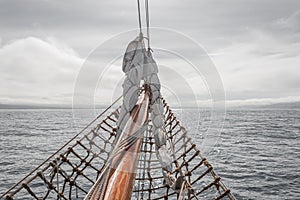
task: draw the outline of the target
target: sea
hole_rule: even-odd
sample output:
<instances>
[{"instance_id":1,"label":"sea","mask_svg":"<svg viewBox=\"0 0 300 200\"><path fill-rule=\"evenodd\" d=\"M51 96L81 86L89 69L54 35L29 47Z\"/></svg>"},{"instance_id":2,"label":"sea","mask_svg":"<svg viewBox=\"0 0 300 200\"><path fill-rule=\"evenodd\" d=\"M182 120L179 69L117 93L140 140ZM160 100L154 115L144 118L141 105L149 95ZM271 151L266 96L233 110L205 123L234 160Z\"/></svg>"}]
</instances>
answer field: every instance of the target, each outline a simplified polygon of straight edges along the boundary
<instances>
[{"instance_id":1,"label":"sea","mask_svg":"<svg viewBox=\"0 0 300 200\"><path fill-rule=\"evenodd\" d=\"M300 199L300 110L294 109L289 110L285 109L278 110L270 109L228 109L222 123L217 141L209 152L205 155L225 184L230 189L237 199L256 199L265 200ZM5 191L22 178L72 137L95 116L81 115L74 115L74 111L70 109L0 109L0 194ZM192 109L185 109L182 120L183 126L187 126L191 138L196 138L195 141L199 143L199 147L201 151L201 132L207 131L209 127L208 118Z\"/></svg>"}]
</instances>

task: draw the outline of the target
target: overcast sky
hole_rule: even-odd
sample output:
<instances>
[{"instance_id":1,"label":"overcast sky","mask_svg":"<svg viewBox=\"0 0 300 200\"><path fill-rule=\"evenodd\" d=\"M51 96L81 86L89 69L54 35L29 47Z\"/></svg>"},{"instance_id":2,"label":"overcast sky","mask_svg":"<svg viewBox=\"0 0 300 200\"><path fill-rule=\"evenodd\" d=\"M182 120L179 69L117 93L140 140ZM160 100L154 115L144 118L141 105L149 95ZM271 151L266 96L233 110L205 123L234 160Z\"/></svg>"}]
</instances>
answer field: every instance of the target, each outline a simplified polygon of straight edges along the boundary
<instances>
[{"instance_id":1,"label":"overcast sky","mask_svg":"<svg viewBox=\"0 0 300 200\"><path fill-rule=\"evenodd\" d=\"M187 1L177 0L150 0L151 16L151 26L160 27L176 30L192 38L205 48L215 64L223 81L228 105L261 104L300 101L300 0L191 0ZM75 0L70 1L60 0L0 0L0 103L17 104L71 104L74 84L81 67L90 52L113 35L137 28L136 0L87 0L83 1ZM113 47L124 51L129 40ZM178 41L177 47L188 50L183 41ZM98 96L103 99L99 103L107 102L107 96ZM177 92L177 96L185 96L188 94ZM182 82L178 81L173 87L180 86ZM205 103L206 95L200 95ZM174 58L171 62L178 63ZM132 34L132 39L137 35ZM116 71L116 76L121 74ZM113 82L118 83L118 78Z\"/></svg>"}]
</instances>

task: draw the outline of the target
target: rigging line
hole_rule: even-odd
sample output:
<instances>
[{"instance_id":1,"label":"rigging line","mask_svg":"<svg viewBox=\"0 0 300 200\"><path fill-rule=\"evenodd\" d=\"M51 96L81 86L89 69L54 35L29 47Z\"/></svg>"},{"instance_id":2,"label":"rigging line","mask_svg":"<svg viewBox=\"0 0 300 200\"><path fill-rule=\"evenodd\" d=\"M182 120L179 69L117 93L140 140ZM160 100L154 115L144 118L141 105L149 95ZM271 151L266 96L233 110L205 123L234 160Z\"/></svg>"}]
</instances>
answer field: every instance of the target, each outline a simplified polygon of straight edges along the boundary
<instances>
[{"instance_id":1,"label":"rigging line","mask_svg":"<svg viewBox=\"0 0 300 200\"><path fill-rule=\"evenodd\" d=\"M150 23L149 14L149 1L147 0L145 0L145 4L146 16L146 21L147 31L147 35L148 41L147 39L148 43L148 50L151 50L150 45L150 38L149 27Z\"/></svg>"},{"instance_id":2,"label":"rigging line","mask_svg":"<svg viewBox=\"0 0 300 200\"><path fill-rule=\"evenodd\" d=\"M142 34L142 30L141 17L141 15L140 2L141 1L137 0L138 12L138 18L139 26L140 34Z\"/></svg>"},{"instance_id":3,"label":"rigging line","mask_svg":"<svg viewBox=\"0 0 300 200\"><path fill-rule=\"evenodd\" d=\"M109 106L93 120L87 125L78 133L74 136L66 143L60 148L50 156L38 166L33 170L17 183L14 185L9 189L7 191L0 195L0 199L4 197L6 195L11 191L14 189L22 182L30 176L47 162L68 145L81 134L87 129L96 121L105 113L114 105L123 97L122 95L119 97Z\"/></svg>"}]
</instances>

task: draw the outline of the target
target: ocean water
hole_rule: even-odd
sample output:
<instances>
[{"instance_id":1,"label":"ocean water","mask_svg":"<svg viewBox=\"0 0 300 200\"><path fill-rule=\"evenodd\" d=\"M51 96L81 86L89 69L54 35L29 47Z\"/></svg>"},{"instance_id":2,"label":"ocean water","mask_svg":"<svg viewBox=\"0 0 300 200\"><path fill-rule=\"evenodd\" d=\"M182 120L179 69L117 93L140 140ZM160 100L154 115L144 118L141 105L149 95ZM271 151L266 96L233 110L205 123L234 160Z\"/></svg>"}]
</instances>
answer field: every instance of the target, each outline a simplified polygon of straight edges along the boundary
<instances>
[{"instance_id":1,"label":"ocean water","mask_svg":"<svg viewBox=\"0 0 300 200\"><path fill-rule=\"evenodd\" d=\"M300 199L300 110L228 110L226 116L223 127L217 143L209 154L205 155L223 181L231 190L237 199ZM0 193L2 193L22 178L31 170L45 159L66 142L81 128L91 120L94 116L84 113L74 116L72 110L42 110L0 110ZM200 114L192 110L184 110L182 124L188 128L191 137L201 144L201 132L205 132L209 127L209 118L204 112Z\"/></svg>"}]
</instances>

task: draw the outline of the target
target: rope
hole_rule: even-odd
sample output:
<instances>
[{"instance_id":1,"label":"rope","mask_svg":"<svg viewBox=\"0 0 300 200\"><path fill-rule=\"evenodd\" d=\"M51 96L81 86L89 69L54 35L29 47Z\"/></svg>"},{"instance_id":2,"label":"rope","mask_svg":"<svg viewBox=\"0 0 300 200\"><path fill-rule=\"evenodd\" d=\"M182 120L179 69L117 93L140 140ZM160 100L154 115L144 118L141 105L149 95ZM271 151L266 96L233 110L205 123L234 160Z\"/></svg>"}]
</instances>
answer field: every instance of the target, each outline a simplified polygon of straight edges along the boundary
<instances>
[{"instance_id":1,"label":"rope","mask_svg":"<svg viewBox=\"0 0 300 200\"><path fill-rule=\"evenodd\" d=\"M150 46L150 19L149 15L150 17L149 10L149 0L145 0L145 6L146 20L147 36L146 38L147 40L148 51L152 51L151 47ZM141 1L137 0L138 12L138 21L139 25L140 35L142 35L142 31L141 14L140 2Z\"/></svg>"},{"instance_id":2,"label":"rope","mask_svg":"<svg viewBox=\"0 0 300 200\"><path fill-rule=\"evenodd\" d=\"M139 0L137 0L138 12L138 20L139 26L140 34L142 34L142 30L141 17L141 13L140 4Z\"/></svg>"},{"instance_id":3,"label":"rope","mask_svg":"<svg viewBox=\"0 0 300 200\"><path fill-rule=\"evenodd\" d=\"M150 24L149 11L149 1L147 0L145 0L145 4L146 16L147 33L148 43L148 50L151 50L150 45L150 33L149 28Z\"/></svg>"}]
</instances>

